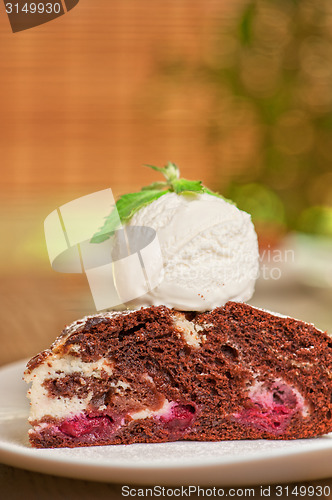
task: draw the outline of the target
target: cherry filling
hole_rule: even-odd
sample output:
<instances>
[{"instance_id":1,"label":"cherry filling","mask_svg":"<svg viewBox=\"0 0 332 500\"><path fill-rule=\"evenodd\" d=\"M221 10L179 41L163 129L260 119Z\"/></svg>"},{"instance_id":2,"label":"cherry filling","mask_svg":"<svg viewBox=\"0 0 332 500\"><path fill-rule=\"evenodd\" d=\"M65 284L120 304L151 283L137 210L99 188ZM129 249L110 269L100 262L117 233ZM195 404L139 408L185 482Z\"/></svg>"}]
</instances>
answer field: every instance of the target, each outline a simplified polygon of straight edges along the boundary
<instances>
[{"instance_id":1,"label":"cherry filling","mask_svg":"<svg viewBox=\"0 0 332 500\"><path fill-rule=\"evenodd\" d=\"M169 430L174 432L179 431L183 431L189 427L192 423L194 419L196 413L196 409L193 405L189 404L182 404L174 403L170 410L166 414L159 417L159 419Z\"/></svg>"},{"instance_id":2,"label":"cherry filling","mask_svg":"<svg viewBox=\"0 0 332 500\"><path fill-rule=\"evenodd\" d=\"M84 440L93 441L97 439L109 438L121 424L121 420L120 416L116 416L112 417L106 414L98 415L92 414L79 414L61 423L58 428L59 431L73 438L80 438L85 435ZM196 412L195 406L188 404L179 404L174 402L163 415L158 416L158 420L171 432L179 432L183 431L190 426L195 416Z\"/></svg>"},{"instance_id":3,"label":"cherry filling","mask_svg":"<svg viewBox=\"0 0 332 500\"><path fill-rule=\"evenodd\" d=\"M59 430L65 434L74 437L80 437L84 435L91 434L97 437L103 437L109 436L112 432L114 428L114 420L110 416L106 415L100 416L96 416L92 417L87 415L82 414L65 421L59 426Z\"/></svg>"},{"instance_id":4,"label":"cherry filling","mask_svg":"<svg viewBox=\"0 0 332 500\"><path fill-rule=\"evenodd\" d=\"M276 381L268 387L262 384L257 384L250 392L250 396L253 406L243 410L239 413L234 415L236 420L245 425L249 425L261 430L269 432L273 434L282 434L286 429L289 424L292 417L298 410L303 409L303 402L301 396L293 389L285 383L281 381Z\"/></svg>"},{"instance_id":5,"label":"cherry filling","mask_svg":"<svg viewBox=\"0 0 332 500\"><path fill-rule=\"evenodd\" d=\"M286 407L280 406L266 411L262 408L252 408L244 410L239 414L236 415L237 420L241 423L246 425L250 425L257 428L257 429L264 430L271 433L278 434L284 432L289 423L291 417L293 412L289 411Z\"/></svg>"}]
</instances>

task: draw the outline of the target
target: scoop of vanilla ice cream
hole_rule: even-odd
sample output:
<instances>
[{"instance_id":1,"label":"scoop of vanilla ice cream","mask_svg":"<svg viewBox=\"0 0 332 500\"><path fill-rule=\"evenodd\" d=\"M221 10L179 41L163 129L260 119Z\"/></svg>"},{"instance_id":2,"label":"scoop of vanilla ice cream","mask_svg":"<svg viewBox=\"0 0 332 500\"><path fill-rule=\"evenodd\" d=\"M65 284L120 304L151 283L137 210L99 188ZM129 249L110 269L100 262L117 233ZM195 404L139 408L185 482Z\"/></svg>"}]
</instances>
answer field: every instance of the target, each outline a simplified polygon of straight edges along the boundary
<instances>
[{"instance_id":1,"label":"scoop of vanilla ice cream","mask_svg":"<svg viewBox=\"0 0 332 500\"><path fill-rule=\"evenodd\" d=\"M140 306L163 305L183 311L206 311L222 305L229 300L246 301L252 296L258 272L258 250L257 237L249 214L245 213L221 198L207 194L178 195L174 193L167 193L148 205L141 208L129 221L130 226L148 226L156 230L160 245L164 264L164 277L160 285L126 305L136 308Z\"/></svg>"}]
</instances>

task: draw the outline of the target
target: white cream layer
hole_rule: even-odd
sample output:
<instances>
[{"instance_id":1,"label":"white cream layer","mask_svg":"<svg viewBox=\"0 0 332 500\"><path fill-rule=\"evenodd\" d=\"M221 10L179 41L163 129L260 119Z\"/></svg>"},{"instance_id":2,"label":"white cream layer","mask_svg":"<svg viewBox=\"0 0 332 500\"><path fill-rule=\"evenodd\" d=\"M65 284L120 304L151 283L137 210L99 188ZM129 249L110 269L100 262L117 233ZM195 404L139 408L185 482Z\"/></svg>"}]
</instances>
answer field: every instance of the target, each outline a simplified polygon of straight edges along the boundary
<instances>
[{"instance_id":1,"label":"white cream layer","mask_svg":"<svg viewBox=\"0 0 332 500\"><path fill-rule=\"evenodd\" d=\"M205 330L203 326L192 321L187 320L184 314L178 312L173 315L175 327L180 334L184 341L190 346L197 348L201 346L203 340L206 340L206 336L200 333Z\"/></svg>"},{"instance_id":2,"label":"white cream layer","mask_svg":"<svg viewBox=\"0 0 332 500\"><path fill-rule=\"evenodd\" d=\"M162 407L157 410L151 410L148 408L143 409L137 412L130 414L130 416L133 420L144 419L154 417L159 417L170 413L171 410L174 405L174 402L170 402L165 397L165 400L162 406Z\"/></svg>"},{"instance_id":3,"label":"white cream layer","mask_svg":"<svg viewBox=\"0 0 332 500\"><path fill-rule=\"evenodd\" d=\"M61 378L74 373L78 373L83 377L90 377L101 378L101 372L105 371L110 375L114 372L109 360L102 358L96 362L88 363L84 362L76 357L67 355L62 357L54 355L37 367L30 373L26 372L24 378L27 383L32 383L28 393L30 400L30 421L37 420L47 415L55 418L59 418L78 413L86 409L93 395L90 391L85 398L71 397L50 397L47 389L42 385L45 380L50 379Z\"/></svg>"}]
</instances>

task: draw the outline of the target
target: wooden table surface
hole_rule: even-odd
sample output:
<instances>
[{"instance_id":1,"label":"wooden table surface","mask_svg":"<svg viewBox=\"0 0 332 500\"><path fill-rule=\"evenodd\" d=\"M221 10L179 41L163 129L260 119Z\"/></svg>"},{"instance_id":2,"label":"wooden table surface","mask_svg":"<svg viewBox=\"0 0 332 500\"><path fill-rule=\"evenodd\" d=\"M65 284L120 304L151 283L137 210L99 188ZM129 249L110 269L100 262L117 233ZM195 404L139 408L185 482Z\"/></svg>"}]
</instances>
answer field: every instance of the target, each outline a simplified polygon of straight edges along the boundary
<instances>
[{"instance_id":1,"label":"wooden table surface","mask_svg":"<svg viewBox=\"0 0 332 500\"><path fill-rule=\"evenodd\" d=\"M30 500L91 500L97 498L111 500L115 500L127 498L121 494L122 485L116 484L77 480L57 477L50 475L34 473L28 471L6 466L0 465L0 474L1 494L3 499L10 500L19 500L23 499ZM308 486L328 486L332 489L332 479L325 479L315 481L296 483L288 483L290 492L295 486L305 485ZM243 490L248 489L254 489L254 494L251 494L250 498L265 498L260 496L260 485L256 486L248 485L235 486ZM285 498L293 498L290 496L286 497L286 494L280 497L271 494L270 499ZM195 499L204 498L202 495L194 494L187 498ZM318 496L303 495L294 498L318 498ZM140 485L131 485L136 489L143 487ZM229 490L225 486L225 497ZM276 485L271 485L271 491L273 491ZM168 488L175 488L178 486L173 486L169 485ZM232 498L240 498L240 495L236 496ZM332 498L332 496L319 498ZM241 498L245 498L244 494Z\"/></svg>"}]
</instances>

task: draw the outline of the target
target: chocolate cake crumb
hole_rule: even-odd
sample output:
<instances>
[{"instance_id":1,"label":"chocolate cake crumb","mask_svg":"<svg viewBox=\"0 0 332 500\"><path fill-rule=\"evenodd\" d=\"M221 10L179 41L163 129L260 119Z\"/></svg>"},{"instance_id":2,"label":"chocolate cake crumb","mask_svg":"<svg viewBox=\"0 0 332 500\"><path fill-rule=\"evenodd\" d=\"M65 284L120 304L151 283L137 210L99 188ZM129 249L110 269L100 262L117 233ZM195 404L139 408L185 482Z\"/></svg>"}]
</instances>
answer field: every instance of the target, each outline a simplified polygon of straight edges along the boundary
<instances>
[{"instance_id":1,"label":"chocolate cake crumb","mask_svg":"<svg viewBox=\"0 0 332 500\"><path fill-rule=\"evenodd\" d=\"M332 342L329 336L309 324L291 318L278 316L242 303L228 302L225 306L203 313L188 312L180 313L163 306L154 306L130 312L101 314L81 320L66 328L50 348L31 359L26 370L26 380L32 383L31 393L30 442L35 447L64 447L186 440L212 441L242 439L292 439L318 436L332 431ZM42 407L40 393L48 404Z\"/></svg>"}]
</instances>

